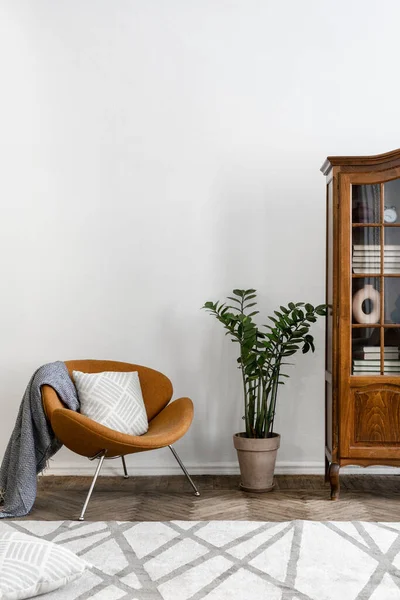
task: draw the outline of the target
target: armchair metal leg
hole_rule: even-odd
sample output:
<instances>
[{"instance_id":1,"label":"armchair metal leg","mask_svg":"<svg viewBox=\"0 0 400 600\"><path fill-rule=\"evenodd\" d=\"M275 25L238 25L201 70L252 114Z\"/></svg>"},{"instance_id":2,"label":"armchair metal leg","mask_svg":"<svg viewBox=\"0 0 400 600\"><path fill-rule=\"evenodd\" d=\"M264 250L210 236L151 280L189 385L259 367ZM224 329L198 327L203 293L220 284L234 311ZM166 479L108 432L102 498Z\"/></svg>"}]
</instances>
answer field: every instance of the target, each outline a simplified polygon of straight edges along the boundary
<instances>
[{"instance_id":1,"label":"armchair metal leg","mask_svg":"<svg viewBox=\"0 0 400 600\"><path fill-rule=\"evenodd\" d=\"M86 510L92 494L96 481L102 467L104 460L106 452L104 450L99 456L98 454L99 461L88 493L79 519L79 521L83 521Z\"/></svg>"},{"instance_id":2,"label":"armchair metal leg","mask_svg":"<svg viewBox=\"0 0 400 600\"><path fill-rule=\"evenodd\" d=\"M129 476L127 470L126 462L125 460L125 456L122 455L121 457L123 466L124 473L124 477L126 480Z\"/></svg>"},{"instance_id":3,"label":"armchair metal leg","mask_svg":"<svg viewBox=\"0 0 400 600\"><path fill-rule=\"evenodd\" d=\"M178 463L189 482L192 487L194 491L194 495L196 496L200 496L200 493L197 488L192 479L181 460L175 449L170 445L169 446L169 447L171 451Z\"/></svg>"}]
</instances>

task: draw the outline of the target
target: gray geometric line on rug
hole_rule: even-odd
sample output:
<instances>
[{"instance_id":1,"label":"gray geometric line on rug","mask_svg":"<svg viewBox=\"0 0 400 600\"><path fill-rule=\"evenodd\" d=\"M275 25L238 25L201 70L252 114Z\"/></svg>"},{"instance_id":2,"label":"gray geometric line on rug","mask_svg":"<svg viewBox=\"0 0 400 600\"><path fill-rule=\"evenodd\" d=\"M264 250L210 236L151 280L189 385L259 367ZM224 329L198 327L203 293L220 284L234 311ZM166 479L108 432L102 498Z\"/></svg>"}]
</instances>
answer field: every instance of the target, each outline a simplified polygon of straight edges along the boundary
<instances>
[{"instance_id":1,"label":"gray geometric line on rug","mask_svg":"<svg viewBox=\"0 0 400 600\"><path fill-rule=\"evenodd\" d=\"M292 542L290 552L290 556L287 567L286 577L282 589L282 600L292 600L295 595L300 595L295 590L295 585L297 574L297 566L300 554L301 545L303 529L303 523L300 521L293 521L294 529Z\"/></svg>"},{"instance_id":2,"label":"gray geometric line on rug","mask_svg":"<svg viewBox=\"0 0 400 600\"><path fill-rule=\"evenodd\" d=\"M67 537L69 538L62 540L56 543L63 544L75 541L79 539L84 539L92 537L94 535L101 534L109 531L108 526L108 522L102 522L105 526L99 529L94 532L92 531L82 534L78 528L73 528L66 526L66 532L70 533L76 531L76 535ZM54 539L63 532L58 531L57 535L50 534L50 536L43 536L47 539L52 540ZM97 545L98 541L95 541L91 546L87 546L84 551L87 552ZM81 524L81 529L86 526L92 523ZM107 538L104 538L100 541L106 541ZM65 523L69 523L66 520Z\"/></svg>"},{"instance_id":3,"label":"gray geometric line on rug","mask_svg":"<svg viewBox=\"0 0 400 600\"><path fill-rule=\"evenodd\" d=\"M390 574L392 579L398 588L399 586L399 581L400 571L392 564L394 559L400 550L400 532L397 530L397 537L392 543L386 553L382 552L382 551L370 535L365 529L361 523L353 522L353 525L371 549L378 555L377 559L378 563L375 569L364 587L360 592L355 600L362 600L365 598L370 598L375 590L380 584L386 574ZM376 526L379 528L379 524L373 524Z\"/></svg>"},{"instance_id":4,"label":"gray geometric line on rug","mask_svg":"<svg viewBox=\"0 0 400 600\"><path fill-rule=\"evenodd\" d=\"M194 595L190 596L189 600L202 600L215 589L218 587L232 575L237 572L236 565L232 563L232 566L225 571L219 575L211 582L203 587L197 592ZM208 559L213 558L209 556Z\"/></svg>"},{"instance_id":5,"label":"gray geometric line on rug","mask_svg":"<svg viewBox=\"0 0 400 600\"><path fill-rule=\"evenodd\" d=\"M78 540L89 539L100 534L107 534L99 540L97 539L83 549L75 552L78 556L85 558L86 555L96 548L99 544L103 544L112 539L112 533L109 526L109 522L101 522L105 526L95 531L85 533L78 536L73 536L63 540L59 540L54 543L61 545L65 545ZM107 582L109 576L93 565L91 571L98 576L101 580L96 588ZM86 526L90 526L90 523L81 524L82 529ZM65 533L70 532L71 528L67 526ZM77 531L79 530L74 528L73 531ZM92 592L94 588L90 591Z\"/></svg>"},{"instance_id":6,"label":"gray geometric line on rug","mask_svg":"<svg viewBox=\"0 0 400 600\"><path fill-rule=\"evenodd\" d=\"M27 532L27 528L25 528L23 524L26 521L22 519L18 520L10 520L6 519L1 523L9 526L19 532L28 535L34 535ZM61 521L59 527L55 531L38 537L40 537L48 541L51 541L61 533L64 525L65 521ZM51 521L54 522L56 521Z\"/></svg>"},{"instance_id":7,"label":"gray geometric line on rug","mask_svg":"<svg viewBox=\"0 0 400 600\"><path fill-rule=\"evenodd\" d=\"M399 529L392 526L393 521L390 521L386 522L373 522L378 525L379 525L379 528L384 530L396 533L400 533L400 531Z\"/></svg>"}]
</instances>

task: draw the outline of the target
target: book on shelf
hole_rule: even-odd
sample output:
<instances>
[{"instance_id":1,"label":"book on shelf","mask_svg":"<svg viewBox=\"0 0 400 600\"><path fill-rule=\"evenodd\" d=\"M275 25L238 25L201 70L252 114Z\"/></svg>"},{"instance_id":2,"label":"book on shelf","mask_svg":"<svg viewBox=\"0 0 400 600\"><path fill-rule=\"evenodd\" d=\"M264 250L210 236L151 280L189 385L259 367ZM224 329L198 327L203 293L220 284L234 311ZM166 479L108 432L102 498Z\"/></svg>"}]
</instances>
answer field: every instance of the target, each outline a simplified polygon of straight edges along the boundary
<instances>
[{"instance_id":1,"label":"book on shelf","mask_svg":"<svg viewBox=\"0 0 400 600\"><path fill-rule=\"evenodd\" d=\"M370 371L365 371L354 369L353 370L353 375L362 375L367 376L374 375L381 375L381 374L380 370Z\"/></svg>"},{"instance_id":2,"label":"book on shelf","mask_svg":"<svg viewBox=\"0 0 400 600\"><path fill-rule=\"evenodd\" d=\"M353 256L353 265L356 263L376 265L381 265L381 256L374 256L370 258L369 256L362 257L360 256ZM400 254L397 256L383 256L383 263L400 263Z\"/></svg>"},{"instance_id":3,"label":"book on shelf","mask_svg":"<svg viewBox=\"0 0 400 600\"><path fill-rule=\"evenodd\" d=\"M353 260L352 267L354 268L367 270L365 269L381 269L381 265L380 262L373 263L369 262L354 262ZM400 261L395 263L386 263L386 261L385 260L383 267L383 271L386 271L388 269L394 269L399 270L400 268Z\"/></svg>"},{"instance_id":4,"label":"book on shelf","mask_svg":"<svg viewBox=\"0 0 400 600\"><path fill-rule=\"evenodd\" d=\"M376 245L367 244L363 245L353 245L353 250L356 251L380 251L381 249L381 245ZM391 250L394 251L400 251L400 245L388 245L384 244L384 250L387 251Z\"/></svg>"},{"instance_id":5,"label":"book on shelf","mask_svg":"<svg viewBox=\"0 0 400 600\"><path fill-rule=\"evenodd\" d=\"M353 355L353 359L356 360L361 360L369 362L378 361L380 361L380 353L376 353L366 354L354 352ZM384 353L384 360L398 360L399 358L399 353L397 352L395 353Z\"/></svg>"},{"instance_id":6,"label":"book on shelf","mask_svg":"<svg viewBox=\"0 0 400 600\"><path fill-rule=\"evenodd\" d=\"M357 254L353 253L352 258L353 261L358 261L381 262L381 254L375 253L361 254L357 253ZM390 262L396 262L400 261L400 253L390 253L384 252L384 260Z\"/></svg>"},{"instance_id":7,"label":"book on shelf","mask_svg":"<svg viewBox=\"0 0 400 600\"><path fill-rule=\"evenodd\" d=\"M356 274L377 274L381 272L381 269L376 267L365 267L361 268L353 268L353 273ZM400 266L398 267L384 267L384 273L389 274L400 274Z\"/></svg>"},{"instance_id":8,"label":"book on shelf","mask_svg":"<svg viewBox=\"0 0 400 600\"><path fill-rule=\"evenodd\" d=\"M363 250L355 250L353 249L352 255L355 256L380 256L381 252L381 249L373 250L369 250L366 248ZM400 246L399 248L395 250L384 247L384 253L385 255L394 256L398 256L400 253Z\"/></svg>"},{"instance_id":9,"label":"book on shelf","mask_svg":"<svg viewBox=\"0 0 400 600\"><path fill-rule=\"evenodd\" d=\"M367 353L376 352L374 353L380 352L380 347L379 345L377 346L366 346L362 347L362 352ZM385 346L383 349L384 352L394 352L399 353L399 347L397 346Z\"/></svg>"},{"instance_id":10,"label":"book on shelf","mask_svg":"<svg viewBox=\"0 0 400 600\"><path fill-rule=\"evenodd\" d=\"M380 371L368 372L368 373L361 371L356 371L354 370L352 374L354 376L362 376L366 377L375 376L380 376L382 375Z\"/></svg>"},{"instance_id":11,"label":"book on shelf","mask_svg":"<svg viewBox=\"0 0 400 600\"><path fill-rule=\"evenodd\" d=\"M360 359L357 359L353 360L353 365L356 366L360 366L368 368L369 367L373 368L375 366L380 366L380 360L367 360L367 361ZM384 366L391 367L399 367L400 369L400 360L398 359L395 359L391 360L384 360Z\"/></svg>"},{"instance_id":12,"label":"book on shelf","mask_svg":"<svg viewBox=\"0 0 400 600\"><path fill-rule=\"evenodd\" d=\"M375 365L375 361L371 362L367 361L353 360L353 367L357 367L357 369L376 369L376 368L381 366L381 365L380 361L376 361ZM396 371L400 371L400 364L396 364L392 365L388 364L387 361L384 361L383 365L389 369L393 369ZM397 361L390 361L388 362L393 362L397 363Z\"/></svg>"},{"instance_id":13,"label":"book on shelf","mask_svg":"<svg viewBox=\"0 0 400 600\"><path fill-rule=\"evenodd\" d=\"M361 367L354 367L353 369L353 373L366 373L368 376L377 372L379 376L381 371L379 367L375 367L372 369L364 369ZM396 373L400 374L400 369L388 369L386 366L383 370L383 371L386 375L390 373L393 373L393 375L398 374Z\"/></svg>"}]
</instances>

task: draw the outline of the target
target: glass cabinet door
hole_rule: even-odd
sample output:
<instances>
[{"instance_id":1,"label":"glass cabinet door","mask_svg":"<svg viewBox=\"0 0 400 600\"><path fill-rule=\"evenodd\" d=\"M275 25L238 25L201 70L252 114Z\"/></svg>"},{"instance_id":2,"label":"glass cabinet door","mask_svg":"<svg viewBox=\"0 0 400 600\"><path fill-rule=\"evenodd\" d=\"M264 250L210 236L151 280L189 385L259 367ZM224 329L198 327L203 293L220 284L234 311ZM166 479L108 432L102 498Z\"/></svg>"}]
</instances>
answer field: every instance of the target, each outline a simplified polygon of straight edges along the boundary
<instances>
[{"instance_id":1,"label":"glass cabinet door","mask_svg":"<svg viewBox=\"0 0 400 600\"><path fill-rule=\"evenodd\" d=\"M352 211L352 298L351 306L352 314L352 374L358 376L381 375L400 377L400 358L399 354L400 338L400 178L382 184L352 185L351 193Z\"/></svg>"}]
</instances>

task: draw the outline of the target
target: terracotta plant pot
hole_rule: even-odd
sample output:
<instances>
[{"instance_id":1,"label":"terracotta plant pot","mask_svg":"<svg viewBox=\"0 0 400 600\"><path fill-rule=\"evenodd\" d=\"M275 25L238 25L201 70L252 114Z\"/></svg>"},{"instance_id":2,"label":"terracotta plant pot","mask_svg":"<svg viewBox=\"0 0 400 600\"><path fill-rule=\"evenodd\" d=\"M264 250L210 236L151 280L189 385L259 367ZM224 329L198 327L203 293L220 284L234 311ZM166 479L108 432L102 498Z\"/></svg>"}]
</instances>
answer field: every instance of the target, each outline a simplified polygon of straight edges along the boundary
<instances>
[{"instance_id":1,"label":"terracotta plant pot","mask_svg":"<svg viewBox=\"0 0 400 600\"><path fill-rule=\"evenodd\" d=\"M280 445L280 434L273 434L270 438L261 439L247 438L244 433L238 433L233 436L234 445L237 451L241 476L241 481L240 488L245 491L258 493L271 491L274 486L274 474L277 452Z\"/></svg>"}]
</instances>

